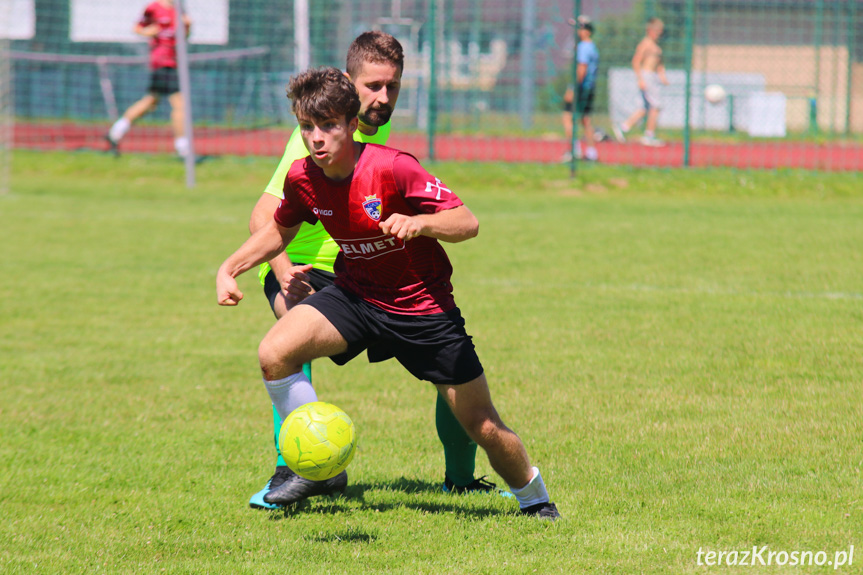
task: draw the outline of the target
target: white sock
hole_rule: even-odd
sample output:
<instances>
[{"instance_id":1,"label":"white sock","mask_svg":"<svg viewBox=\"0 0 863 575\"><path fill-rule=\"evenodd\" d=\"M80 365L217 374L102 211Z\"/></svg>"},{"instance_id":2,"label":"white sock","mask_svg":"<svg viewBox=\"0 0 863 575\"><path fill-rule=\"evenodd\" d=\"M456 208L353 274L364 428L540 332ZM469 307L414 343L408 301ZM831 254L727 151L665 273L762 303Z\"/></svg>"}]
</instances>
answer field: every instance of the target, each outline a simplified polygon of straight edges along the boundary
<instances>
[{"instance_id":1,"label":"white sock","mask_svg":"<svg viewBox=\"0 0 863 575\"><path fill-rule=\"evenodd\" d=\"M308 377L301 371L282 379L271 381L264 379L264 383L275 407L282 421L295 409L307 403L317 401L317 395Z\"/></svg>"},{"instance_id":2,"label":"white sock","mask_svg":"<svg viewBox=\"0 0 863 575\"><path fill-rule=\"evenodd\" d=\"M645 130L644 135L648 138L653 138L654 136L654 131L650 130Z\"/></svg>"},{"instance_id":3,"label":"white sock","mask_svg":"<svg viewBox=\"0 0 863 575\"><path fill-rule=\"evenodd\" d=\"M598 158L598 153L595 147L591 146L586 148L585 157L589 160L597 160Z\"/></svg>"},{"instance_id":4,"label":"white sock","mask_svg":"<svg viewBox=\"0 0 863 575\"><path fill-rule=\"evenodd\" d=\"M188 155L189 151L189 140L185 137L177 137L174 141L175 150L179 156L184 158Z\"/></svg>"},{"instance_id":5,"label":"white sock","mask_svg":"<svg viewBox=\"0 0 863 575\"><path fill-rule=\"evenodd\" d=\"M521 509L523 509L532 505L548 502L550 499L538 468L532 467L533 477L526 485L519 489L514 488L510 486L511 491L518 501Z\"/></svg>"},{"instance_id":6,"label":"white sock","mask_svg":"<svg viewBox=\"0 0 863 575\"><path fill-rule=\"evenodd\" d=\"M630 131L630 126L625 122L624 122L620 124L620 128L622 132L627 133Z\"/></svg>"},{"instance_id":7,"label":"white sock","mask_svg":"<svg viewBox=\"0 0 863 575\"><path fill-rule=\"evenodd\" d=\"M109 131L109 138L116 143L120 141L130 129L132 123L126 118L121 116L112 126Z\"/></svg>"}]
</instances>

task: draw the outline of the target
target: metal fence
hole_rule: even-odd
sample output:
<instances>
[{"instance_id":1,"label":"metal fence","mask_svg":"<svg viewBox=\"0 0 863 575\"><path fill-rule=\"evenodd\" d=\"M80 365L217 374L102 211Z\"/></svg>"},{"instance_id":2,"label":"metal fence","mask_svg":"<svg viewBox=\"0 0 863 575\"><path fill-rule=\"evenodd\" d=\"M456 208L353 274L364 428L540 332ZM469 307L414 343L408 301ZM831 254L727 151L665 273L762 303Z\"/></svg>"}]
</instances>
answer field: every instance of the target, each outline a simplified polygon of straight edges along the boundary
<instances>
[{"instance_id":1,"label":"metal fence","mask_svg":"<svg viewBox=\"0 0 863 575\"><path fill-rule=\"evenodd\" d=\"M283 89L292 72L309 65L344 66L344 52L358 32L379 28L399 37L406 51L405 74L390 144L425 158L494 161L560 162L571 149L564 134L563 93L572 82L575 35L567 20L582 13L591 16L600 63L592 121L599 130L598 161L613 164L675 166L801 167L828 170L860 170L863 158L863 0L333 0L328 2L247 0L183 0L193 23L189 44L191 88L196 149L199 154L279 154L294 123ZM12 15L1 35L10 39L15 125L10 146L36 148L105 148L104 135L112 120L147 90L147 46L130 31L147 1L127 0L12 0ZM667 72L656 134L663 146L641 145L638 124L623 144L611 137L614 128L636 109L642 100L630 62L650 17L659 17L666 27L659 42ZM163 106L133 128L123 145L124 152L172 152L167 106ZM712 104L705 97L705 87L716 84L722 86L725 97Z\"/></svg>"}]
</instances>

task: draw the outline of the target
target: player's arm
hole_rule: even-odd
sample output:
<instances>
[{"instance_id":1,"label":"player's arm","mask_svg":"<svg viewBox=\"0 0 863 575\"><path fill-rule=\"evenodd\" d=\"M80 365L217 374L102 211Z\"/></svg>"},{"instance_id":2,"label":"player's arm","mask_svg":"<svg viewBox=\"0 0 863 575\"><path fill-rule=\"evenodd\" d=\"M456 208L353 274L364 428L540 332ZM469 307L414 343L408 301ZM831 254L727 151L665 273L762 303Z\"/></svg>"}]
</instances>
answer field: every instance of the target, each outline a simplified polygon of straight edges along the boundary
<instances>
[{"instance_id":1,"label":"player's arm","mask_svg":"<svg viewBox=\"0 0 863 575\"><path fill-rule=\"evenodd\" d=\"M664 85L668 85L669 83L666 76L666 70L664 64L660 61L656 69L657 74L660 80Z\"/></svg>"},{"instance_id":2,"label":"player's arm","mask_svg":"<svg viewBox=\"0 0 863 575\"><path fill-rule=\"evenodd\" d=\"M284 249L297 232L299 224L289 228L281 226L272 218L269 223L258 230L236 251L222 263L217 274L217 300L220 305L230 306L237 305L244 296L239 289L235 278L252 268L271 259Z\"/></svg>"},{"instance_id":3,"label":"player's arm","mask_svg":"<svg viewBox=\"0 0 863 575\"><path fill-rule=\"evenodd\" d=\"M474 237L478 234L479 222L466 206L462 205L454 208L447 209L431 214L408 215L404 214L391 214L386 221L379 223L383 232L403 240L408 240L421 236L425 236L452 243L460 242Z\"/></svg>"},{"instance_id":4,"label":"player's arm","mask_svg":"<svg viewBox=\"0 0 863 575\"><path fill-rule=\"evenodd\" d=\"M416 214L393 213L378 225L384 233L405 240L410 240L419 236L425 236L452 243L463 241L475 237L478 233L479 224L475 216L463 204L459 198L438 179L428 173L412 155L401 153L394 159L393 174L397 186L407 202L415 209Z\"/></svg>"},{"instance_id":5,"label":"player's arm","mask_svg":"<svg viewBox=\"0 0 863 575\"><path fill-rule=\"evenodd\" d=\"M283 189L286 177L291 166L294 161L305 156L308 152L303 145L297 128L290 138L280 161L270 181L252 211L249 223L249 228L251 235L272 221L273 215L283 196ZM268 262L277 280L282 277L293 265L286 253L283 251Z\"/></svg>"},{"instance_id":6,"label":"player's arm","mask_svg":"<svg viewBox=\"0 0 863 575\"><path fill-rule=\"evenodd\" d=\"M266 226L273 220L273 215L281 199L265 191L254 207L250 217L249 228L251 234L254 235L257 231ZM293 264L285 251L283 250L269 261L270 265L276 278L280 278Z\"/></svg>"},{"instance_id":7,"label":"player's arm","mask_svg":"<svg viewBox=\"0 0 863 575\"><path fill-rule=\"evenodd\" d=\"M641 71L647 44L642 40L638 45L632 59L631 64L636 76L639 88L639 89L644 90L646 86L642 77Z\"/></svg>"},{"instance_id":8,"label":"player's arm","mask_svg":"<svg viewBox=\"0 0 863 575\"><path fill-rule=\"evenodd\" d=\"M148 8L133 29L134 33L149 38L157 36L161 27L154 20Z\"/></svg>"},{"instance_id":9,"label":"player's arm","mask_svg":"<svg viewBox=\"0 0 863 575\"><path fill-rule=\"evenodd\" d=\"M148 38L152 38L158 35L159 31L159 27L157 23L144 26L139 24L134 27L133 31L137 34Z\"/></svg>"},{"instance_id":10,"label":"player's arm","mask_svg":"<svg viewBox=\"0 0 863 575\"><path fill-rule=\"evenodd\" d=\"M587 63L578 63L576 71L577 84L582 84L586 76L588 67Z\"/></svg>"}]
</instances>

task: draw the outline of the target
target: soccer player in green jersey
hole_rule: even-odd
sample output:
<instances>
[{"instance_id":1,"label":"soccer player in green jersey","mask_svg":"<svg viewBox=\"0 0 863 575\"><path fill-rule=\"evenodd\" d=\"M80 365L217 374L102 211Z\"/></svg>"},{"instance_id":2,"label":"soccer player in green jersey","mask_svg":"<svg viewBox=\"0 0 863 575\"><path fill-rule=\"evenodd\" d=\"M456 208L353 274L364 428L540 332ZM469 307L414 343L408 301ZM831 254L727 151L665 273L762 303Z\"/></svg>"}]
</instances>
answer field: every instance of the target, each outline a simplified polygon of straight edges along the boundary
<instances>
[{"instance_id":1,"label":"soccer player in green jersey","mask_svg":"<svg viewBox=\"0 0 863 575\"><path fill-rule=\"evenodd\" d=\"M393 36L380 32L365 32L356 38L348 50L346 71L357 89L360 99L359 128L354 134L354 139L365 143L386 144L390 133L390 118L399 95L404 58L401 45ZM260 268L260 279L276 318L281 318L297 302L313 291L321 290L334 281L333 265L339 249L320 224L303 223L296 236L287 247L286 252ZM436 409L436 424L438 435L444 447L446 469L443 487L444 492L497 491L496 486L482 478L474 479L477 445L465 432L444 400L438 394ZM290 471L278 450L278 436L282 420L273 408L274 436L277 455L276 470L263 489L250 498L250 507L261 509L275 509L311 496L332 494L344 490L348 476L344 473L326 481L316 482L304 479ZM282 198L285 178L292 163L308 155L298 128L292 134L276 172L253 210L249 226L252 234L270 221ZM289 394L292 409L317 399L316 392L310 384L300 382L290 387ZM311 381L311 365L306 363L304 370Z\"/></svg>"}]
</instances>

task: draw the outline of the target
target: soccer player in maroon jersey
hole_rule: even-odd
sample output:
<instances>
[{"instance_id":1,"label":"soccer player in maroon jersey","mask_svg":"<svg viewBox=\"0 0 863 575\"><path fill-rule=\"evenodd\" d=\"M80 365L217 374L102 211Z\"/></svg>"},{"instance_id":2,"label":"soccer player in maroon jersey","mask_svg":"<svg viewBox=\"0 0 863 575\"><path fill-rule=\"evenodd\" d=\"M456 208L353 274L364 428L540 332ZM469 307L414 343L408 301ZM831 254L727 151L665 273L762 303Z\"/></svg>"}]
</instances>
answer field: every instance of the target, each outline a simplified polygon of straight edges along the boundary
<instances>
[{"instance_id":1,"label":"soccer player in maroon jersey","mask_svg":"<svg viewBox=\"0 0 863 575\"><path fill-rule=\"evenodd\" d=\"M284 197L269 224L260 229L220 266L217 277L217 297L219 305L236 306L243 296L234 278L282 252L302 222L320 222L342 249L335 262L336 283L303 299L275 324L259 346L259 359L267 391L282 418L287 417L286 398L291 386L306 379L302 364L326 356L341 366L366 350L370 361L396 358L413 376L433 383L469 436L485 450L495 471L508 483L523 513L553 520L560 515L549 497L538 468L532 467L521 439L503 423L492 403L485 375L451 291L452 268L440 241L458 242L477 236L477 219L452 191L422 168L414 157L391 148L353 141L360 103L354 84L334 67L307 71L290 79L289 93L309 157L293 162L285 182ZM306 273L311 266L296 266L296 274Z\"/></svg>"},{"instance_id":2,"label":"soccer player in maroon jersey","mask_svg":"<svg viewBox=\"0 0 863 575\"><path fill-rule=\"evenodd\" d=\"M155 108L163 96L167 96L171 107L171 122L174 135L175 149L179 156L184 157L188 154L189 148L188 140L184 134L184 110L177 72L176 45L176 14L173 0L155 0L148 5L134 29L136 34L149 38L151 78L147 94L128 108L121 117L112 125L106 137L112 151L116 154L120 142L129 130L134 122ZM184 13L185 32L189 34L191 21Z\"/></svg>"},{"instance_id":3,"label":"soccer player in maroon jersey","mask_svg":"<svg viewBox=\"0 0 863 575\"><path fill-rule=\"evenodd\" d=\"M404 63L404 53L401 45L393 35L378 31L366 31L357 36L348 49L345 71L357 90L361 105L358 115L358 127L353 136L356 141L385 145L392 129L390 119L398 100ZM332 284L336 278L333 267L340 248L320 225L303 224L283 254L269 263L269 272L262 269L264 292L277 319L281 318L295 304L295 300L286 298L280 280L304 281L309 293ZM438 395L435 400L435 427L443 448L445 466L442 490L447 493L496 493L505 497L513 496L483 477L475 478L477 445L465 432L442 397ZM326 482L308 480L293 473L286 465L278 448L278 437L282 422L276 409L272 406L274 436L277 456L275 470L262 489L250 497L249 504L252 509L278 509L308 497L326 495L342 489L347 483L347 473ZM249 226L251 233L272 221L274 212L282 198L285 179L293 162L308 155L298 126L292 134L277 168L252 213ZM291 386L286 409L318 400L312 384L311 364L304 367L311 383L298 382ZM312 271L301 276L284 276L285 270L299 264L312 264Z\"/></svg>"}]
</instances>

